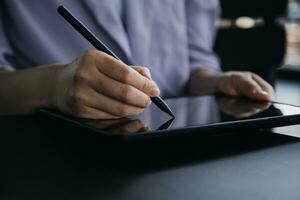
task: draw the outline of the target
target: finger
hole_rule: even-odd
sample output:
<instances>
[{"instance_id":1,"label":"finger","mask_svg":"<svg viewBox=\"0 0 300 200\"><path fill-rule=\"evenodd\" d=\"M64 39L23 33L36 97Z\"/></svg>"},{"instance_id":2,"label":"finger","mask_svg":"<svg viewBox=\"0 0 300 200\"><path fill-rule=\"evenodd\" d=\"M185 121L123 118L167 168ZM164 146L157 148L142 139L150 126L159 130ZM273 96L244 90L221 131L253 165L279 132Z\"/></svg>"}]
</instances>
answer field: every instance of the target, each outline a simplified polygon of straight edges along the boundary
<instances>
[{"instance_id":1,"label":"finger","mask_svg":"<svg viewBox=\"0 0 300 200\"><path fill-rule=\"evenodd\" d=\"M148 79L152 79L151 74L149 69L145 67L135 66L133 66L131 67L142 75L148 78Z\"/></svg>"},{"instance_id":2,"label":"finger","mask_svg":"<svg viewBox=\"0 0 300 200\"><path fill-rule=\"evenodd\" d=\"M245 76L241 75L243 76L239 76L234 79L234 84L236 87L238 92L243 95L249 98L256 100L268 100L269 96L266 92L263 91L259 84L250 77Z\"/></svg>"},{"instance_id":3,"label":"finger","mask_svg":"<svg viewBox=\"0 0 300 200\"><path fill-rule=\"evenodd\" d=\"M150 96L158 96L160 92L158 87L155 83L154 81L150 80L133 69L127 65L117 60L112 57L107 55L106 56L102 56L104 55L96 57L101 60L99 60L96 65L97 67L100 71L113 79L114 79L125 84L128 84L142 91Z\"/></svg>"},{"instance_id":4,"label":"finger","mask_svg":"<svg viewBox=\"0 0 300 200\"><path fill-rule=\"evenodd\" d=\"M273 87L267 82L259 76L255 74L252 74L252 78L259 84L262 89L270 95L270 99L275 98L275 93Z\"/></svg>"},{"instance_id":5,"label":"finger","mask_svg":"<svg viewBox=\"0 0 300 200\"><path fill-rule=\"evenodd\" d=\"M136 106L136 107L145 108L150 105L151 101L149 96L141 91L132 86L119 82L105 75L98 71L96 71L96 76L93 76L94 81L92 81L92 86L96 91L121 102L123 102L129 105Z\"/></svg>"},{"instance_id":6,"label":"finger","mask_svg":"<svg viewBox=\"0 0 300 200\"><path fill-rule=\"evenodd\" d=\"M129 105L113 99L97 92L97 91L90 88L88 93L88 97L82 97L88 99L84 100L86 105L87 105L98 110L100 110L115 116L121 117L125 117L134 116L139 114L143 112L144 110L145 109Z\"/></svg>"}]
</instances>

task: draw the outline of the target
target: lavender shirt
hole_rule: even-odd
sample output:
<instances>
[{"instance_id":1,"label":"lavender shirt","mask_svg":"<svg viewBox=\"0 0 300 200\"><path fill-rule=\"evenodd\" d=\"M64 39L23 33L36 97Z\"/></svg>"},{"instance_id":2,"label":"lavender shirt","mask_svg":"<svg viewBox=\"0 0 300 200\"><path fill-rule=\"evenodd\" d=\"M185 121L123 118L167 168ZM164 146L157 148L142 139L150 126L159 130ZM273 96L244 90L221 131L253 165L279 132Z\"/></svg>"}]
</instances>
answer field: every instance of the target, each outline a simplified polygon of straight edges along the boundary
<instances>
[{"instance_id":1,"label":"lavender shirt","mask_svg":"<svg viewBox=\"0 0 300 200\"><path fill-rule=\"evenodd\" d=\"M174 95L183 91L192 70L200 68L211 68L218 69L219 65L218 60L213 51L213 46L216 30L215 26L219 13L219 7L218 0L124 0L123 21L119 14L114 1L106 0L87 0L83 1L65 0L49 0L45 1L37 0L2 0L3 7L0 19L0 66L9 69L22 69L45 64L56 63L69 63L83 51L93 47L61 17L56 12L58 5L63 4L70 10L109 46L114 50L119 57L127 63L149 67L154 80L158 83L163 95Z\"/></svg>"}]
</instances>

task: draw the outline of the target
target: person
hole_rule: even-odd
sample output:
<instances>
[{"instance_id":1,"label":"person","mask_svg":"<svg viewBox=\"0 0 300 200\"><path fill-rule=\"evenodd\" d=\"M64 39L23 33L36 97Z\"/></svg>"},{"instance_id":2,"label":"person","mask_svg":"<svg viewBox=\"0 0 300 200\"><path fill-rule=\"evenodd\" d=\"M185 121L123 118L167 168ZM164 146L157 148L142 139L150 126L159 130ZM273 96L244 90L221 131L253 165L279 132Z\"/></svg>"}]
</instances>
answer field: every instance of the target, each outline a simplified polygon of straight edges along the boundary
<instances>
[{"instance_id":1,"label":"person","mask_svg":"<svg viewBox=\"0 0 300 200\"><path fill-rule=\"evenodd\" d=\"M258 100L268 100L272 98L274 92L271 86L259 76L250 72L221 72L218 59L213 50L213 45L216 34L216 22L219 16L219 4L217 0L150 0L115 0L111 1L101 0L87 0L83 1L63 0L50 0L46 1L30 0L25 1L17 0L3 0L1 7L0 32L0 115L32 113L42 107L57 109L67 114L78 117L96 119L112 119L136 115L142 112L151 103L150 98L157 95L168 96L183 94L197 94L208 91L221 92L231 95L241 95ZM57 14L56 10L59 5L64 5L70 10L114 51L124 62L119 61L108 55L93 49L88 42ZM128 63L136 63L140 66L129 66Z\"/></svg>"}]
</instances>

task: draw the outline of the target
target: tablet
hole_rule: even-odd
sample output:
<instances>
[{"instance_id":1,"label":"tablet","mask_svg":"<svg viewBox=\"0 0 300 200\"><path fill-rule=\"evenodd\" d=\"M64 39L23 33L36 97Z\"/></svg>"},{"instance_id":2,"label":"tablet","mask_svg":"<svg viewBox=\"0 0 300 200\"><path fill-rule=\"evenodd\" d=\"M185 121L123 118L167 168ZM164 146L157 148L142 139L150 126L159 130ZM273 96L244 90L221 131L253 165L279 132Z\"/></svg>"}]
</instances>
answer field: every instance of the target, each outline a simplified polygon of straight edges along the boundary
<instances>
[{"instance_id":1,"label":"tablet","mask_svg":"<svg viewBox=\"0 0 300 200\"><path fill-rule=\"evenodd\" d=\"M124 138L157 137L181 136L185 137L190 134L203 135L215 135L233 132L244 132L241 130L262 129L291 125L300 124L300 107L277 102L267 102L255 101L244 98L226 96L222 95L202 95L204 96L183 97L166 99L166 102L177 117L173 118L160 110L152 103L141 115L130 118L125 118L114 120L93 120L74 118L63 114L59 112L45 109L40 110L39 113L45 117L49 117L87 129L96 135L120 137Z\"/></svg>"}]
</instances>

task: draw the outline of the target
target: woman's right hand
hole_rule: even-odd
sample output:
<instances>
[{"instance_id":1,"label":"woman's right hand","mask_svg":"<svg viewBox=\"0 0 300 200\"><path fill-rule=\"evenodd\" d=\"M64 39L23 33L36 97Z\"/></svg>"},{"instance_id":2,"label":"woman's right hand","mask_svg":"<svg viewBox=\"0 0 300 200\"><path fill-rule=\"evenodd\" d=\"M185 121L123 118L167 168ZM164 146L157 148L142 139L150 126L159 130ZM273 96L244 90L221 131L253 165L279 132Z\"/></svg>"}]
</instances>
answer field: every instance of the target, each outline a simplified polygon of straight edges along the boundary
<instances>
[{"instance_id":1,"label":"woman's right hand","mask_svg":"<svg viewBox=\"0 0 300 200\"><path fill-rule=\"evenodd\" d=\"M58 71L57 79L55 83L52 101L52 105L56 108L67 114L82 118L99 119L112 119L132 116L140 114L151 102L150 97L158 96L160 92L158 87L152 79L149 70L144 67L130 67L106 54L96 50L87 50L72 63L64 67Z\"/></svg>"}]
</instances>

